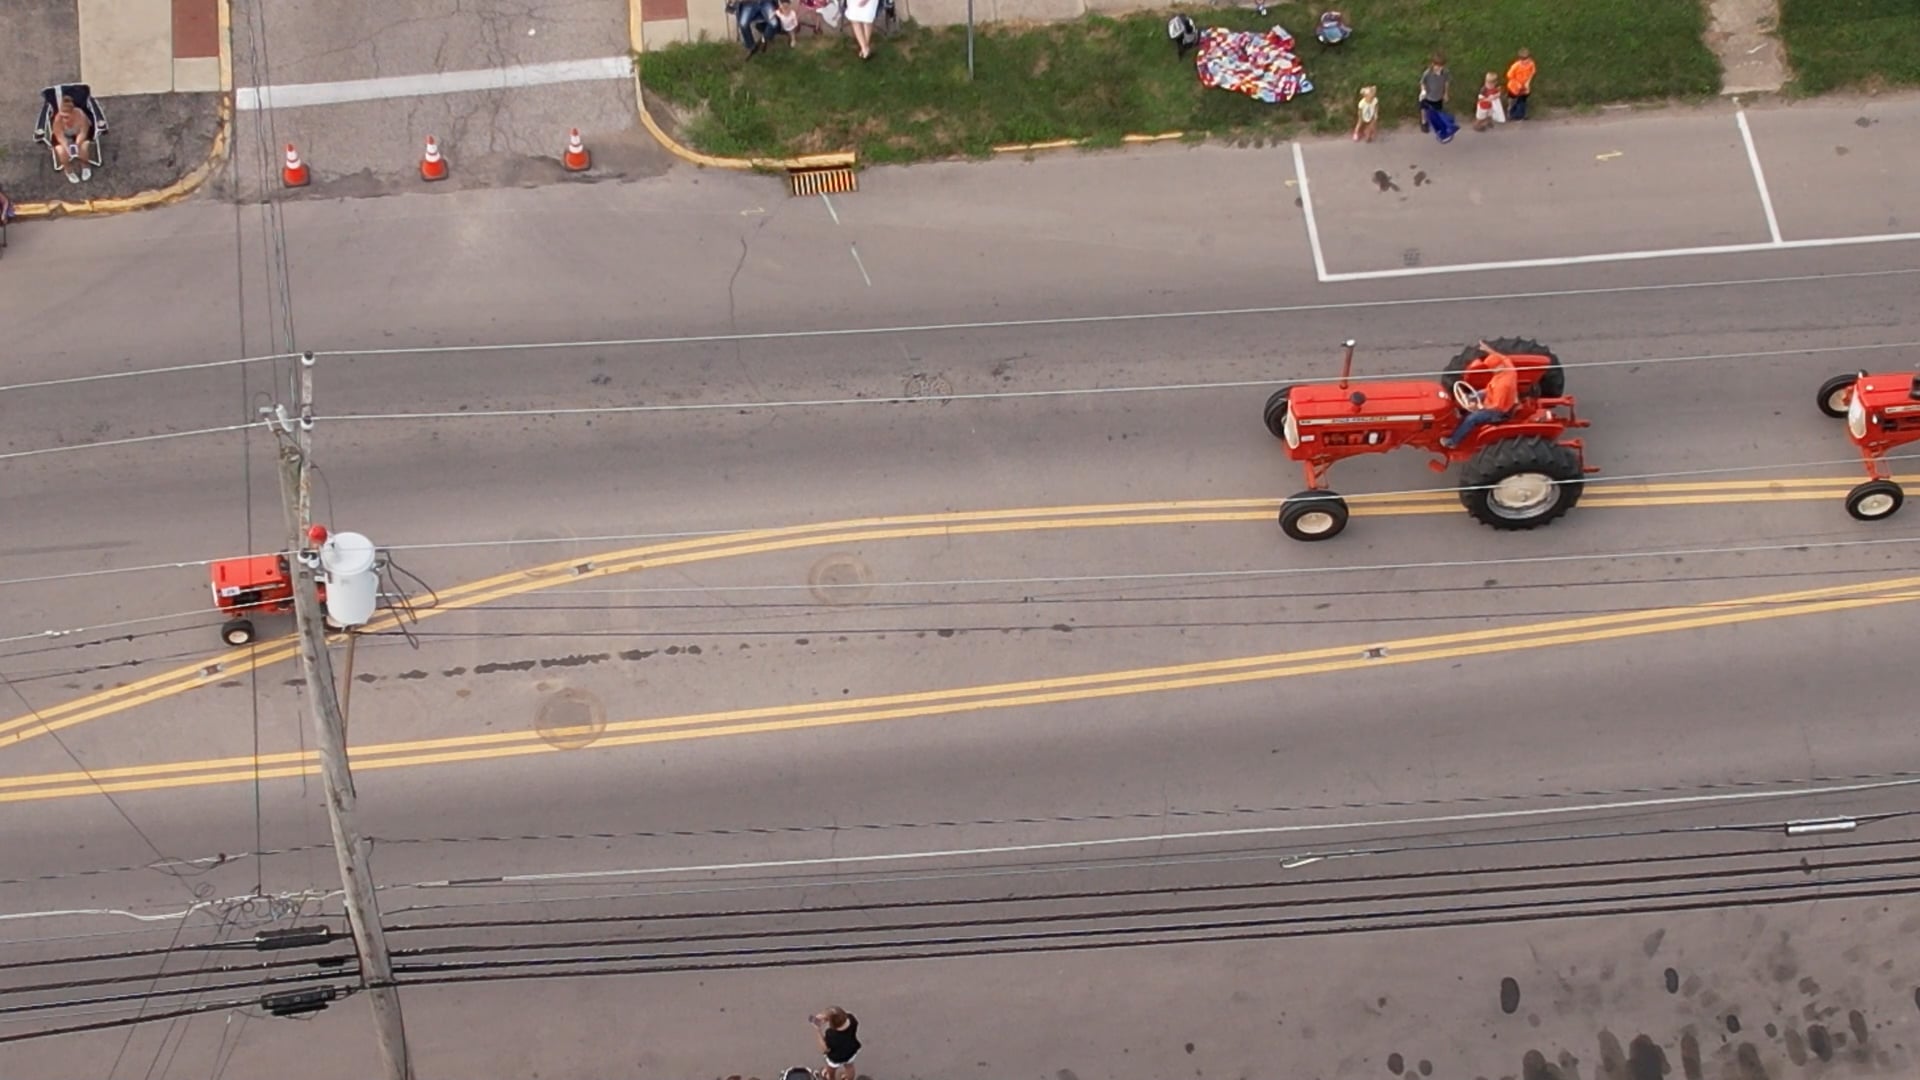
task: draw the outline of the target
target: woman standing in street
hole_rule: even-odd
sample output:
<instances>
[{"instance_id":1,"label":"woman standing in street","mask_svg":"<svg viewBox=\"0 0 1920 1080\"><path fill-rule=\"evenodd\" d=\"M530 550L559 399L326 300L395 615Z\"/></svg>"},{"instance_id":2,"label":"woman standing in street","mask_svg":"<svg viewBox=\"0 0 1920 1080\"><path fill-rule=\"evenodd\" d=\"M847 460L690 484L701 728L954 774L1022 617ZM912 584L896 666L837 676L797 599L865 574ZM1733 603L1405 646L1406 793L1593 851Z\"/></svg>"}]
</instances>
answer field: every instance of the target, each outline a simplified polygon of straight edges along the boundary
<instances>
[{"instance_id":1,"label":"woman standing in street","mask_svg":"<svg viewBox=\"0 0 1920 1080\"><path fill-rule=\"evenodd\" d=\"M857 1036L858 1020L841 1007L834 1006L809 1018L817 1029L820 1047L824 1055L827 1067L821 1074L821 1080L856 1080L854 1061L862 1046Z\"/></svg>"}]
</instances>

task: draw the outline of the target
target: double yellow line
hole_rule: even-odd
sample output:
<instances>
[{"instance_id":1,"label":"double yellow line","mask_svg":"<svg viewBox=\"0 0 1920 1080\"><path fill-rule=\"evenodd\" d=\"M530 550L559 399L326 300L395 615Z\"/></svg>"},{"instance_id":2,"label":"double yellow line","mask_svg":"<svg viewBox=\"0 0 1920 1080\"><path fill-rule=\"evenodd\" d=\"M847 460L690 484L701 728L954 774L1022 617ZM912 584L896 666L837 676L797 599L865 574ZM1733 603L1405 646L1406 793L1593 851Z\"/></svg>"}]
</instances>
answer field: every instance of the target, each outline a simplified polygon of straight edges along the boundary
<instances>
[{"instance_id":1,"label":"double yellow line","mask_svg":"<svg viewBox=\"0 0 1920 1080\"><path fill-rule=\"evenodd\" d=\"M823 702L741 709L615 722L597 731L591 728L509 732L368 745L352 750L352 766L359 771L474 762L565 751L546 740L590 742L590 749L757 734L1130 696L1513 652L1892 605L1920 599L1920 575L1869 583L1770 594L1731 600L1248 657ZM95 794L149 791L296 777L317 771L312 753L286 753L166 763L0 778L0 803L38 801Z\"/></svg>"},{"instance_id":2,"label":"double yellow line","mask_svg":"<svg viewBox=\"0 0 1920 1080\"><path fill-rule=\"evenodd\" d=\"M438 606L417 612L422 620L504 599L634 571L801 549L905 539L1077 529L1268 521L1278 506L1271 498L1247 498L1062 506L864 518L747 531L648 545L510 572L441 591ZM0 748L131 709L292 659L297 651L289 640L253 645L248 651L221 653L119 686L0 721ZM1855 481L1845 478L1800 478L1771 480L1593 485L1580 503L1583 509L1838 499ZM1461 512L1456 492L1445 490L1349 498L1354 516L1402 516ZM398 619L386 614L365 628L371 632L395 628Z\"/></svg>"}]
</instances>

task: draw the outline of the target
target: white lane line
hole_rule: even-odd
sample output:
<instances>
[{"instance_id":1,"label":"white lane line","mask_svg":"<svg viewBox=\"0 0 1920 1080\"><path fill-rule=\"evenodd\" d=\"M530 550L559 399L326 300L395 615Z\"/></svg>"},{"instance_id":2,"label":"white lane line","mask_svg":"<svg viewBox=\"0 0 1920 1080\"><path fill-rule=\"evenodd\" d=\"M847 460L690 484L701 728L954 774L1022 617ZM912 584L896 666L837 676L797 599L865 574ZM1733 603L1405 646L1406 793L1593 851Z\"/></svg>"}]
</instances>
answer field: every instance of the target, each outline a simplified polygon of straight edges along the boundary
<instances>
[{"instance_id":1,"label":"white lane line","mask_svg":"<svg viewBox=\"0 0 1920 1080\"><path fill-rule=\"evenodd\" d=\"M836 211L828 195L822 193L820 197L828 210L835 225L839 226L841 223Z\"/></svg>"},{"instance_id":2,"label":"white lane line","mask_svg":"<svg viewBox=\"0 0 1920 1080\"><path fill-rule=\"evenodd\" d=\"M1360 281L1520 269L1549 268L1661 259L1826 248L1920 241L1920 232L1787 241L1777 239L1755 243L1575 256L1569 256L1328 274L1321 279L1325 282Z\"/></svg>"},{"instance_id":3,"label":"white lane line","mask_svg":"<svg viewBox=\"0 0 1920 1080\"><path fill-rule=\"evenodd\" d=\"M856 246L850 243L849 247L854 260L860 271L862 277L868 287L872 287L872 281L859 254Z\"/></svg>"},{"instance_id":4,"label":"white lane line","mask_svg":"<svg viewBox=\"0 0 1920 1080\"><path fill-rule=\"evenodd\" d=\"M1772 243L1777 246L1782 244L1783 240L1768 187L1746 115L1743 109L1736 112L1736 118L1768 225Z\"/></svg>"},{"instance_id":5,"label":"white lane line","mask_svg":"<svg viewBox=\"0 0 1920 1080\"><path fill-rule=\"evenodd\" d=\"M799 868L930 860L961 857L1000 856L1066 850L1200 840L1446 824L1469 824L1631 810L1651 810L1779 798L1801 798L1915 786L1920 780L1904 779L1841 785L1660 797L1610 802L1372 820L1358 820L1165 833L997 846L729 863L507 875L496 877L418 883L415 887L456 887L468 884L519 883L747 871L786 870Z\"/></svg>"},{"instance_id":6,"label":"white lane line","mask_svg":"<svg viewBox=\"0 0 1920 1080\"><path fill-rule=\"evenodd\" d=\"M1334 279L1329 276L1318 231L1305 167L1303 149L1298 141L1291 144L1296 177L1299 189L1309 242L1317 278L1322 284Z\"/></svg>"},{"instance_id":7,"label":"white lane line","mask_svg":"<svg viewBox=\"0 0 1920 1080\"><path fill-rule=\"evenodd\" d=\"M235 109L253 111L547 85L631 78L634 70L630 55L595 59L561 61L507 67L340 81L236 88Z\"/></svg>"}]
</instances>

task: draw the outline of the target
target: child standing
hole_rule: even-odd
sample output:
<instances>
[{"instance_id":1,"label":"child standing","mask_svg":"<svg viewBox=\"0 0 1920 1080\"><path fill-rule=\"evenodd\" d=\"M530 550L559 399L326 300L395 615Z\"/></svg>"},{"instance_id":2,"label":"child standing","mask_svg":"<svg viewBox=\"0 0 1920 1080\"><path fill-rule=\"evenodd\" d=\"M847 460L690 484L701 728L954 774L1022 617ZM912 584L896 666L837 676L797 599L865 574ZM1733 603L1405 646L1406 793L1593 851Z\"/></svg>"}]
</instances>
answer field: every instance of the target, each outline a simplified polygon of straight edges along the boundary
<instances>
[{"instance_id":1,"label":"child standing","mask_svg":"<svg viewBox=\"0 0 1920 1080\"><path fill-rule=\"evenodd\" d=\"M1366 86L1361 89L1361 94L1357 109L1357 120L1352 136L1355 141L1374 141L1378 117L1377 86Z\"/></svg>"},{"instance_id":2,"label":"child standing","mask_svg":"<svg viewBox=\"0 0 1920 1080\"><path fill-rule=\"evenodd\" d=\"M1486 131L1493 123L1504 123L1506 119L1502 98L1500 79L1497 73L1488 71L1485 75L1482 87L1477 98L1474 127L1476 131Z\"/></svg>"},{"instance_id":3,"label":"child standing","mask_svg":"<svg viewBox=\"0 0 1920 1080\"><path fill-rule=\"evenodd\" d=\"M1444 117L1438 133L1441 142L1451 141L1453 128L1452 117L1445 112L1445 107L1450 97L1450 75L1445 65L1445 57L1436 52L1431 58L1429 67L1422 73L1419 85L1419 99L1421 111L1421 121L1420 128L1423 133L1434 130L1436 117Z\"/></svg>"},{"instance_id":4,"label":"child standing","mask_svg":"<svg viewBox=\"0 0 1920 1080\"><path fill-rule=\"evenodd\" d=\"M1528 49L1523 47L1518 50L1517 57L1508 68L1506 76L1506 90L1511 99L1510 117L1518 122L1527 119L1527 106L1536 67Z\"/></svg>"}]
</instances>

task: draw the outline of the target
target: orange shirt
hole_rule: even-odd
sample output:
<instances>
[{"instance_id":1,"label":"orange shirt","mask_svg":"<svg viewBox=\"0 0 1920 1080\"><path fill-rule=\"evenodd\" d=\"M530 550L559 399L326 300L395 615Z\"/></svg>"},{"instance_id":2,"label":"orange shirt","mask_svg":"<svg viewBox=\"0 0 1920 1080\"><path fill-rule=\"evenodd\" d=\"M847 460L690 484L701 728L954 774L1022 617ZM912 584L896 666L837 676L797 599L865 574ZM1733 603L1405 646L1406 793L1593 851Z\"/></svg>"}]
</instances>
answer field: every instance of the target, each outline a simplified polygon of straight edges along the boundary
<instances>
[{"instance_id":1,"label":"orange shirt","mask_svg":"<svg viewBox=\"0 0 1920 1080\"><path fill-rule=\"evenodd\" d=\"M1517 370L1511 358L1501 353L1490 351L1487 356L1470 364L1468 369L1491 370L1492 374L1488 385L1483 395L1481 409L1511 412L1518 403L1518 377Z\"/></svg>"},{"instance_id":2,"label":"orange shirt","mask_svg":"<svg viewBox=\"0 0 1920 1080\"><path fill-rule=\"evenodd\" d=\"M1508 93L1516 96L1525 95L1530 92L1530 85L1536 71L1536 63L1530 59L1516 59L1510 66L1506 75L1506 80Z\"/></svg>"}]
</instances>

